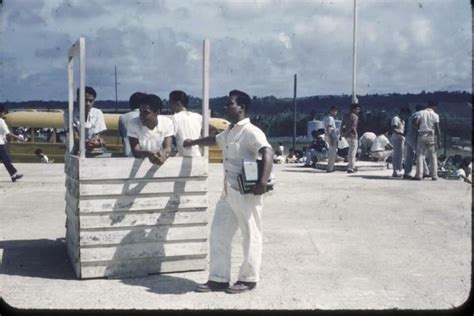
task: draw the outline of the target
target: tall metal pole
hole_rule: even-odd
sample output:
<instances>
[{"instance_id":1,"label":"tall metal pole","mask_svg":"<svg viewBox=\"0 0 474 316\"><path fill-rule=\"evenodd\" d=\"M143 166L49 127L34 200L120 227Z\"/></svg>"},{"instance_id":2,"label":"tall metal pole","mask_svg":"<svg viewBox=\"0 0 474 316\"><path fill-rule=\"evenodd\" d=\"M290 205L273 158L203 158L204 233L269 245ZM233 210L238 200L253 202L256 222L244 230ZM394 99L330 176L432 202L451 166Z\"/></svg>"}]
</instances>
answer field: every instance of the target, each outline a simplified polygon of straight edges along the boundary
<instances>
[{"instance_id":1,"label":"tall metal pole","mask_svg":"<svg viewBox=\"0 0 474 316\"><path fill-rule=\"evenodd\" d=\"M117 113L118 104L118 100L117 83L117 68L115 64L115 112Z\"/></svg>"},{"instance_id":2,"label":"tall metal pole","mask_svg":"<svg viewBox=\"0 0 474 316\"><path fill-rule=\"evenodd\" d=\"M295 141L296 143L296 132L297 118L296 114L297 108L297 103L296 99L297 95L297 74L295 74L294 77L294 98L293 102L294 108L294 116L293 135L293 147L294 151L296 148L295 145L296 147Z\"/></svg>"},{"instance_id":3,"label":"tall metal pole","mask_svg":"<svg viewBox=\"0 0 474 316\"><path fill-rule=\"evenodd\" d=\"M357 0L354 0L354 7L353 28L353 64L352 85L352 103L354 104L358 104L358 100L356 94L356 60L357 54L356 56L357 50L357 43L356 39L357 27Z\"/></svg>"}]
</instances>

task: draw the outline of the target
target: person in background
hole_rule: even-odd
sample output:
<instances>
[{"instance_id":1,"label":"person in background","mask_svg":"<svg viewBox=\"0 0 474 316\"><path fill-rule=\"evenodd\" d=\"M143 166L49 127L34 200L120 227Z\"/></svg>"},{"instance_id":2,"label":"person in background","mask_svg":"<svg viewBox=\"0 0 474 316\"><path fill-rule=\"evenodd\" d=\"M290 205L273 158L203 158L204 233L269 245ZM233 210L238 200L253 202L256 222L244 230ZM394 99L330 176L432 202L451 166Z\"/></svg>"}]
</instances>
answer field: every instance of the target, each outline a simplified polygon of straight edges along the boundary
<instances>
[{"instance_id":1,"label":"person in background","mask_svg":"<svg viewBox=\"0 0 474 316\"><path fill-rule=\"evenodd\" d=\"M157 95L149 94L140 97L137 101L139 108L139 116L130 120L127 129L128 137L132 153L135 158L149 158L150 162L158 165L162 165L170 155L171 151L172 138L174 131L173 122L168 118L159 114L162 107L162 101Z\"/></svg>"},{"instance_id":2,"label":"person in background","mask_svg":"<svg viewBox=\"0 0 474 316\"><path fill-rule=\"evenodd\" d=\"M438 179L438 175L437 148L441 148L439 121L439 116L436 114L435 109L438 105L433 101L429 101L427 109L420 111L415 123L415 127L418 129L417 148L417 161L416 172L414 180L422 180L424 165L423 161L427 155L430 162L430 168L432 180L435 181Z\"/></svg>"},{"instance_id":3,"label":"person in background","mask_svg":"<svg viewBox=\"0 0 474 316\"><path fill-rule=\"evenodd\" d=\"M37 155L40 159L41 163L43 163L48 164L49 162L49 158L46 156L41 148L37 148L35 151L36 157Z\"/></svg>"},{"instance_id":4,"label":"person in background","mask_svg":"<svg viewBox=\"0 0 474 316\"><path fill-rule=\"evenodd\" d=\"M278 151L282 154L280 155L284 155L284 147L282 142L280 142L278 143L279 147L278 145Z\"/></svg>"},{"instance_id":5,"label":"person in background","mask_svg":"<svg viewBox=\"0 0 474 316\"><path fill-rule=\"evenodd\" d=\"M358 145L358 138L357 127L359 118L358 114L361 108L359 104L351 104L351 112L345 115L342 122L341 127L341 136L345 137L346 140L349 145L347 172L347 173L351 173L355 172L356 168L355 166L357 149Z\"/></svg>"},{"instance_id":6,"label":"person in background","mask_svg":"<svg viewBox=\"0 0 474 316\"><path fill-rule=\"evenodd\" d=\"M8 172L11 178L11 181L14 182L19 179L20 179L24 176L18 173L16 168L14 167L8 154L5 145L8 139L8 138L12 138L18 141L24 142L24 140L14 134L10 133L7 125L4 119L4 115L6 114L6 108L2 105L0 105L0 159L4 165Z\"/></svg>"},{"instance_id":7,"label":"person in background","mask_svg":"<svg viewBox=\"0 0 474 316\"><path fill-rule=\"evenodd\" d=\"M262 257L263 231L262 221L263 203L263 198L273 165L272 159L273 151L264 133L257 127L251 123L248 114L251 98L245 92L234 90L229 93L227 104L224 108L226 116L231 123L229 127L220 134L194 140L184 140L183 147L198 146L209 146L217 144L223 150L224 184L222 196L217 205L211 227L209 240L210 248L208 282L198 285L197 292L224 291L230 294L242 293L254 289L260 278L260 269ZM243 169L243 161L253 161L261 159L261 175L251 194L241 194L239 190L238 178ZM229 283L231 279L231 262L232 240L239 227L242 234L243 260L236 283L229 287Z\"/></svg>"},{"instance_id":8,"label":"person in background","mask_svg":"<svg viewBox=\"0 0 474 316\"><path fill-rule=\"evenodd\" d=\"M390 155L392 154L393 150L393 146L390 142L387 136L388 136L388 129L383 129L380 134L376 137L373 143L370 151L372 152L369 154L379 162L385 162Z\"/></svg>"},{"instance_id":9,"label":"person in background","mask_svg":"<svg viewBox=\"0 0 474 316\"><path fill-rule=\"evenodd\" d=\"M409 116L411 114L409 108L401 108L399 114L394 116L391 121L392 135L391 139L393 147L393 157L392 164L393 168L392 177L398 177L403 176L398 172L402 170L403 152L405 140L405 121Z\"/></svg>"},{"instance_id":10,"label":"person in background","mask_svg":"<svg viewBox=\"0 0 474 316\"><path fill-rule=\"evenodd\" d=\"M195 139L200 137L202 129L203 119L201 114L191 112L187 110L188 104L188 97L184 91L174 90L169 95L170 110L173 115L172 119L174 127L174 131L176 140L176 144L179 156L196 157L200 157L201 153L198 146L194 146L190 148L184 148L183 143L185 139Z\"/></svg>"},{"instance_id":11,"label":"person in background","mask_svg":"<svg viewBox=\"0 0 474 316\"><path fill-rule=\"evenodd\" d=\"M374 141L377 135L374 133L370 132L366 132L360 137L359 142L360 161L361 160L368 160L371 148Z\"/></svg>"},{"instance_id":12,"label":"person in background","mask_svg":"<svg viewBox=\"0 0 474 316\"><path fill-rule=\"evenodd\" d=\"M413 166L415 159L416 148L417 138L417 131L414 125L418 116L419 112L425 108L422 104L418 104L415 108L415 112L410 115L407 119L405 123L405 132L406 154L405 165L403 179L409 180L413 178L411 174L412 172ZM426 164L426 161L423 162Z\"/></svg>"},{"instance_id":13,"label":"person in background","mask_svg":"<svg viewBox=\"0 0 474 316\"><path fill-rule=\"evenodd\" d=\"M338 110L336 106L331 106L328 115L324 119L324 128L327 142L328 146L328 159L326 172L334 172L334 165L337 157L338 141L337 131L335 122L335 118L337 115Z\"/></svg>"},{"instance_id":14,"label":"person in background","mask_svg":"<svg viewBox=\"0 0 474 316\"><path fill-rule=\"evenodd\" d=\"M327 144L324 138L324 129L320 129L311 131L311 135L313 138L312 144L306 147L306 162L305 167L314 167L316 162L325 160L327 157Z\"/></svg>"},{"instance_id":15,"label":"person in background","mask_svg":"<svg viewBox=\"0 0 474 316\"><path fill-rule=\"evenodd\" d=\"M295 150L292 148L290 148L289 151L289 153L287 157L286 158L286 163L294 163L298 162L298 158L295 153Z\"/></svg>"},{"instance_id":16,"label":"person in background","mask_svg":"<svg viewBox=\"0 0 474 316\"><path fill-rule=\"evenodd\" d=\"M139 115L139 106L138 101L144 98L145 94L141 92L135 92L130 96L129 100L129 104L131 111L120 115L118 124L120 137L122 138L123 150L123 155L126 157L133 157L132 153L129 140L128 139L127 127L129 123L133 118L137 118Z\"/></svg>"},{"instance_id":17,"label":"person in background","mask_svg":"<svg viewBox=\"0 0 474 316\"><path fill-rule=\"evenodd\" d=\"M93 107L97 94L95 90L91 87L87 86L85 88L85 120L84 124L85 130L85 140L86 154L91 153L96 148L100 148L105 145L104 140L98 137L98 136L107 130L103 112L99 109ZM79 102L80 92L78 87L77 92L77 102L73 112L73 128L74 146L72 154L78 154L79 151L80 131ZM64 113L64 127L67 133L69 131L69 115L67 109Z\"/></svg>"}]
</instances>

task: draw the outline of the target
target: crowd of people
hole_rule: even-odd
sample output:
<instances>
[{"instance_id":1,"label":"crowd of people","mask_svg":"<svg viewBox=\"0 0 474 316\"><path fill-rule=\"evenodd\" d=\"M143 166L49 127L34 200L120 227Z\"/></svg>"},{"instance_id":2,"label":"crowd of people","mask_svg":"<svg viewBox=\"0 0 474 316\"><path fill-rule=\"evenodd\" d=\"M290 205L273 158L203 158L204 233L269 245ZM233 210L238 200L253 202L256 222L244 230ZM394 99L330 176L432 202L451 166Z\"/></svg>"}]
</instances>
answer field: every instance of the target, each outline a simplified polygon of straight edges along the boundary
<instances>
[{"instance_id":1,"label":"crowd of people","mask_svg":"<svg viewBox=\"0 0 474 316\"><path fill-rule=\"evenodd\" d=\"M312 143L305 146L300 151L290 147L287 157L281 151L275 151L274 163L304 163L304 167L316 167L316 162L327 162L326 172L333 172L335 162L347 161L347 173L353 173L357 171L356 160L364 161L371 161L392 164L392 177L396 178L400 177L407 180L421 180L429 176L433 180L437 180L439 165L438 151L441 147L441 136L436 102L429 101L427 105L418 104L413 114L408 107L400 108L399 112L390 121L389 126L385 126L376 131L367 131L358 137L358 128L360 105L356 104L351 104L351 111L343 116L340 128L336 127L335 121L338 111L336 106L330 107L329 112L323 120L324 128L312 131ZM464 161L457 164L458 174L465 174L463 179L470 181L469 165ZM414 174L412 169L416 166Z\"/></svg>"}]
</instances>

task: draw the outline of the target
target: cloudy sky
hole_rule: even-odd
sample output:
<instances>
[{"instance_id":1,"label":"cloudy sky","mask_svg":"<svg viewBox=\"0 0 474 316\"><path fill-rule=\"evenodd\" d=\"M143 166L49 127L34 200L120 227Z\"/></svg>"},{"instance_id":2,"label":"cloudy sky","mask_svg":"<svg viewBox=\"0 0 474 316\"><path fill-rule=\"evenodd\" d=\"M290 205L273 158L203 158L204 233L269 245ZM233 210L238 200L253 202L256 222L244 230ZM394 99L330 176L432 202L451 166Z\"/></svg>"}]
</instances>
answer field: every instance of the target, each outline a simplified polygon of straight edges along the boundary
<instances>
[{"instance_id":1,"label":"cloudy sky","mask_svg":"<svg viewBox=\"0 0 474 316\"><path fill-rule=\"evenodd\" d=\"M235 1L185 0L179 1L141 0L4 0L0 12L0 101L51 100L67 100L67 50L81 35L86 37L86 83L95 87L98 92L98 99L115 99L114 80L114 65L118 70L118 98L126 101L132 92L138 91L153 92L166 99L170 90L181 89L195 96L201 96L202 76L202 41L209 38L211 47L210 86L210 97L226 95L230 89L238 88L256 96L292 97L293 91L293 75L298 73L298 96L337 94L352 94L352 34L353 0L312 1L290 0L243 0ZM358 0L358 94L447 90L460 90L471 91L472 69L471 8L468 0Z\"/></svg>"}]
</instances>

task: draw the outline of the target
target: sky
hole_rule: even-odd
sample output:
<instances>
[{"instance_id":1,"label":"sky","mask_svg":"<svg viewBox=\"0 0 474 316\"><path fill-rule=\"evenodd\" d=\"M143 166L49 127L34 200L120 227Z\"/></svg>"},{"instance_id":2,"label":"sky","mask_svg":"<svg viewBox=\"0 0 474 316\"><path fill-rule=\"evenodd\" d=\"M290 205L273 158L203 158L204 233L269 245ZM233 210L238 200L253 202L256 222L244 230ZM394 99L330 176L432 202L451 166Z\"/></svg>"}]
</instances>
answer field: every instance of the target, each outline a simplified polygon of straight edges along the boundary
<instances>
[{"instance_id":1,"label":"sky","mask_svg":"<svg viewBox=\"0 0 474 316\"><path fill-rule=\"evenodd\" d=\"M118 100L127 100L132 93L139 91L156 94L167 100L170 90L180 89L196 97L202 97L202 47L204 38L210 40L210 97L225 96L233 88L245 91L252 96L293 97L293 75L298 75L298 96L352 94L353 0L312 1L292 0L234 0L230 1L190 0L175 1L171 0L4 0L0 10L0 102L36 100L67 100L67 53L72 44L83 35L86 41L86 84L94 87L98 93L97 100L115 99L114 70L116 65L118 77ZM472 91L472 46L470 1L464 0L358 0L357 61L357 94L418 93L422 91Z\"/></svg>"}]
</instances>

